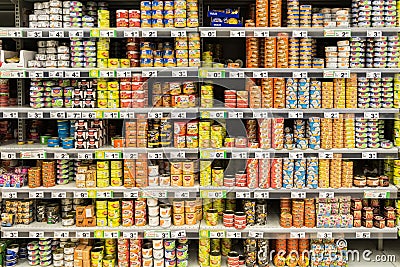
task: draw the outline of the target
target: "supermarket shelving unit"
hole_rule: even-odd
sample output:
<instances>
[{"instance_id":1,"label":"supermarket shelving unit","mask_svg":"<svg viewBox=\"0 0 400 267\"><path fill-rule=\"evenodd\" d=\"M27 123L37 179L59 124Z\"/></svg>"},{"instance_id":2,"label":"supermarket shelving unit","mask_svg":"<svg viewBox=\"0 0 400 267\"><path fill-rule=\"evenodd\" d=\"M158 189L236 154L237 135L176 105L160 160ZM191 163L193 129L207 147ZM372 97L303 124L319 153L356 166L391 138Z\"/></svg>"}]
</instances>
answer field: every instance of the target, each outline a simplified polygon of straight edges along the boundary
<instances>
[{"instance_id":1,"label":"supermarket shelving unit","mask_svg":"<svg viewBox=\"0 0 400 267\"><path fill-rule=\"evenodd\" d=\"M25 119L92 119L96 118L111 119L131 119L136 114L147 114L148 118L168 117L174 119L197 118L225 119L232 120L244 118L269 118L279 116L287 118L308 118L312 116L327 118L336 118L341 114L355 114L356 117L394 119L399 113L398 109L273 109L228 109L219 107L208 109L200 108L184 109L160 108L125 109L71 109L59 108L35 109L24 106L25 102L24 78L117 78L130 77L134 72L153 79L164 78L189 78L203 80L218 80L277 77L296 78L348 78L352 72L368 78L377 78L391 76L400 72L400 68L386 69L289 69L173 68L81 69L76 68L60 69L30 69L26 68L10 69L0 68L0 78L10 78L17 79L18 107L9 107L0 109L0 119L18 119L18 140L25 140ZM247 237L262 238L274 238L284 233L289 238L316 237L320 238L379 239L379 249L383 248L383 239L396 239L398 228L374 228L280 228L277 216L271 214L267 227L247 227L243 232L221 226L209 227L202 222L194 226L174 227L168 230L157 227L135 227L129 228L89 227L85 228L37 223L0 228L3 238L44 237L101 237L114 238L119 237L134 238L142 235L148 238L175 238L182 237L197 238L204 236L215 238L243 238ZM85 150L53 148L37 145L23 145L9 144L0 146L1 159L136 159L139 153L146 153L149 159L171 158L213 159L283 158L299 159L310 156L322 159L332 159L334 153L338 153L349 159L375 159L398 158L398 148L382 149L283 150L241 149L186 149L168 148L152 149L103 147L97 150ZM227 192L234 192L237 198L275 199L316 197L327 198L348 195L353 197L389 199L397 198L398 188L392 185L385 188L375 188L307 189L303 190L230 188L202 187L198 185L190 188L176 187L129 189L121 187L97 188L76 188L74 183L48 188L0 188L1 197L5 199L28 198L64 198L68 197L81 198L134 198L141 196L164 198L191 198L195 197L216 198L226 197ZM14 38L18 49L22 49L25 39L34 38L102 37L116 38L137 37L181 37L190 32L199 32L202 38L236 38L277 36L277 33L285 32L294 37L304 37L329 38L359 36L366 37L393 36L400 32L400 28L352 28L330 29L302 28L214 28L208 27L173 29L164 28L134 29L32 29L24 27L23 7L30 1L15 0L15 28L0 27L0 38ZM125 1L112 1L119 5L130 5ZM202 17L203 1L199 1L199 10Z\"/></svg>"}]
</instances>

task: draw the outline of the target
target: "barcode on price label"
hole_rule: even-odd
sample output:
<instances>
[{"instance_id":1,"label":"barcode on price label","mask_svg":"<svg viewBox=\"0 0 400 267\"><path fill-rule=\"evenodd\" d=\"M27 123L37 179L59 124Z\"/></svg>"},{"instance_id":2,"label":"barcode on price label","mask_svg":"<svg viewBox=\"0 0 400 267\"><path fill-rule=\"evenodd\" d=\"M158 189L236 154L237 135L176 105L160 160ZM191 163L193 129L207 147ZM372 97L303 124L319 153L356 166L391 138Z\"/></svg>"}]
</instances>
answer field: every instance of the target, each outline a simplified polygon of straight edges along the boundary
<instances>
[{"instance_id":1,"label":"barcode on price label","mask_svg":"<svg viewBox=\"0 0 400 267\"><path fill-rule=\"evenodd\" d=\"M188 75L186 70L172 70L172 77L187 77Z\"/></svg>"},{"instance_id":2,"label":"barcode on price label","mask_svg":"<svg viewBox=\"0 0 400 267\"><path fill-rule=\"evenodd\" d=\"M244 115L243 112L228 112L228 118L234 119L239 118L243 118Z\"/></svg>"},{"instance_id":3,"label":"barcode on price label","mask_svg":"<svg viewBox=\"0 0 400 267\"><path fill-rule=\"evenodd\" d=\"M121 119L131 119L135 118L135 113L133 112L122 112L122 110L119 114Z\"/></svg>"},{"instance_id":4,"label":"barcode on price label","mask_svg":"<svg viewBox=\"0 0 400 267\"><path fill-rule=\"evenodd\" d=\"M175 198L188 198L190 197L190 193L188 192L176 192L175 193L174 192Z\"/></svg>"},{"instance_id":5,"label":"barcode on price label","mask_svg":"<svg viewBox=\"0 0 400 267\"><path fill-rule=\"evenodd\" d=\"M93 159L93 154L91 153L78 153L78 159Z\"/></svg>"},{"instance_id":6,"label":"barcode on price label","mask_svg":"<svg viewBox=\"0 0 400 267\"><path fill-rule=\"evenodd\" d=\"M255 152L255 159L265 159L270 158L270 152Z\"/></svg>"},{"instance_id":7,"label":"barcode on price label","mask_svg":"<svg viewBox=\"0 0 400 267\"><path fill-rule=\"evenodd\" d=\"M362 152L362 159L377 159L377 152Z\"/></svg>"},{"instance_id":8,"label":"barcode on price label","mask_svg":"<svg viewBox=\"0 0 400 267\"><path fill-rule=\"evenodd\" d=\"M290 238L293 239L304 239L305 237L305 232L291 232L290 234Z\"/></svg>"},{"instance_id":9,"label":"barcode on price label","mask_svg":"<svg viewBox=\"0 0 400 267\"><path fill-rule=\"evenodd\" d=\"M229 72L229 78L244 78L245 76L244 72L243 71L239 71L237 72Z\"/></svg>"},{"instance_id":10,"label":"barcode on price label","mask_svg":"<svg viewBox=\"0 0 400 267\"><path fill-rule=\"evenodd\" d=\"M138 153L124 152L123 156L125 160L126 159L138 159Z\"/></svg>"},{"instance_id":11,"label":"barcode on price label","mask_svg":"<svg viewBox=\"0 0 400 267\"><path fill-rule=\"evenodd\" d=\"M303 78L307 78L308 76L307 72L294 72L292 73L293 77L293 78L297 78L299 79Z\"/></svg>"},{"instance_id":12,"label":"barcode on price label","mask_svg":"<svg viewBox=\"0 0 400 267\"><path fill-rule=\"evenodd\" d=\"M74 198L88 198L88 192L74 192Z\"/></svg>"},{"instance_id":13,"label":"barcode on price label","mask_svg":"<svg viewBox=\"0 0 400 267\"><path fill-rule=\"evenodd\" d=\"M170 158L177 159L182 159L186 157L186 153L183 151L172 151L174 152L170 152Z\"/></svg>"},{"instance_id":14,"label":"barcode on price label","mask_svg":"<svg viewBox=\"0 0 400 267\"><path fill-rule=\"evenodd\" d=\"M242 238L241 232L226 232L226 238Z\"/></svg>"},{"instance_id":15,"label":"barcode on price label","mask_svg":"<svg viewBox=\"0 0 400 267\"><path fill-rule=\"evenodd\" d=\"M248 156L247 152L232 152L231 155L232 155L232 159L247 159L248 157Z\"/></svg>"},{"instance_id":16,"label":"barcode on price label","mask_svg":"<svg viewBox=\"0 0 400 267\"><path fill-rule=\"evenodd\" d=\"M104 154L104 158L107 159L119 159L121 154L118 152L105 152Z\"/></svg>"},{"instance_id":17,"label":"barcode on price label","mask_svg":"<svg viewBox=\"0 0 400 267\"><path fill-rule=\"evenodd\" d=\"M84 34L82 30L78 30L74 31L69 31L69 37L84 37Z\"/></svg>"},{"instance_id":18,"label":"barcode on price label","mask_svg":"<svg viewBox=\"0 0 400 267\"><path fill-rule=\"evenodd\" d=\"M69 232L65 231L58 231L54 232L54 237L57 238L68 238L69 236Z\"/></svg>"},{"instance_id":19,"label":"barcode on price label","mask_svg":"<svg viewBox=\"0 0 400 267\"><path fill-rule=\"evenodd\" d=\"M185 238L186 236L186 231L184 230L180 230L176 231L171 231L171 238L175 238L176 239L181 238Z\"/></svg>"},{"instance_id":20,"label":"barcode on price label","mask_svg":"<svg viewBox=\"0 0 400 267\"><path fill-rule=\"evenodd\" d=\"M131 71L125 70L119 71L121 70L117 70L116 72L116 76L119 78L127 78L132 76Z\"/></svg>"},{"instance_id":21,"label":"barcode on price label","mask_svg":"<svg viewBox=\"0 0 400 267\"><path fill-rule=\"evenodd\" d=\"M67 112L67 118L70 119L78 119L82 117L82 113L80 112Z\"/></svg>"},{"instance_id":22,"label":"barcode on price label","mask_svg":"<svg viewBox=\"0 0 400 267\"><path fill-rule=\"evenodd\" d=\"M142 72L142 76L145 77L157 77L157 73L158 75L157 71L153 70L143 70Z\"/></svg>"},{"instance_id":23,"label":"barcode on price label","mask_svg":"<svg viewBox=\"0 0 400 267\"><path fill-rule=\"evenodd\" d=\"M269 198L269 192L259 192L255 191L254 194L254 198L266 199Z\"/></svg>"},{"instance_id":24,"label":"barcode on price label","mask_svg":"<svg viewBox=\"0 0 400 267\"><path fill-rule=\"evenodd\" d=\"M212 238L225 238L225 231L221 231L223 230L219 231L209 231L209 237Z\"/></svg>"},{"instance_id":25,"label":"barcode on price label","mask_svg":"<svg viewBox=\"0 0 400 267\"><path fill-rule=\"evenodd\" d=\"M288 114L288 118L303 118L303 112L289 112Z\"/></svg>"},{"instance_id":26,"label":"barcode on price label","mask_svg":"<svg viewBox=\"0 0 400 267\"><path fill-rule=\"evenodd\" d=\"M306 192L291 192L291 198L302 198L300 199L306 198Z\"/></svg>"},{"instance_id":27,"label":"barcode on price label","mask_svg":"<svg viewBox=\"0 0 400 267\"><path fill-rule=\"evenodd\" d=\"M36 119L43 118L43 112L28 112L28 118L32 119Z\"/></svg>"},{"instance_id":28,"label":"barcode on price label","mask_svg":"<svg viewBox=\"0 0 400 267\"><path fill-rule=\"evenodd\" d=\"M230 31L230 37L244 37L246 36L245 31Z\"/></svg>"},{"instance_id":29,"label":"barcode on price label","mask_svg":"<svg viewBox=\"0 0 400 267\"><path fill-rule=\"evenodd\" d=\"M369 232L356 232L356 238L359 239L367 239L371 238L371 233Z\"/></svg>"},{"instance_id":30,"label":"barcode on price label","mask_svg":"<svg viewBox=\"0 0 400 267\"><path fill-rule=\"evenodd\" d=\"M151 159L163 159L163 153L161 152L150 152L152 153L148 153L148 158Z\"/></svg>"},{"instance_id":31,"label":"barcode on price label","mask_svg":"<svg viewBox=\"0 0 400 267\"><path fill-rule=\"evenodd\" d=\"M153 119L159 119L163 117L163 113L161 112L148 112L148 118Z\"/></svg>"},{"instance_id":32,"label":"barcode on price label","mask_svg":"<svg viewBox=\"0 0 400 267\"><path fill-rule=\"evenodd\" d=\"M308 36L308 32L303 30L294 30L292 34L293 37L300 38L307 38Z\"/></svg>"},{"instance_id":33,"label":"barcode on price label","mask_svg":"<svg viewBox=\"0 0 400 267\"><path fill-rule=\"evenodd\" d=\"M249 237L252 238L263 238L264 234L263 232L249 231Z\"/></svg>"},{"instance_id":34,"label":"barcode on price label","mask_svg":"<svg viewBox=\"0 0 400 267\"><path fill-rule=\"evenodd\" d=\"M216 37L217 33L216 35L216 30L202 30L201 33L201 37Z\"/></svg>"},{"instance_id":35,"label":"barcode on price label","mask_svg":"<svg viewBox=\"0 0 400 267\"><path fill-rule=\"evenodd\" d=\"M80 71L65 71L64 74L65 72L65 77L68 78L79 78L80 76Z\"/></svg>"},{"instance_id":36,"label":"barcode on price label","mask_svg":"<svg viewBox=\"0 0 400 267\"><path fill-rule=\"evenodd\" d=\"M142 30L142 37L157 37L157 31L151 30Z\"/></svg>"},{"instance_id":37,"label":"barcode on price label","mask_svg":"<svg viewBox=\"0 0 400 267\"><path fill-rule=\"evenodd\" d=\"M333 237L333 236L332 232L318 232L317 234L317 238L322 239L332 239Z\"/></svg>"},{"instance_id":38,"label":"barcode on price label","mask_svg":"<svg viewBox=\"0 0 400 267\"><path fill-rule=\"evenodd\" d=\"M364 112L364 118L367 119L379 119L379 112Z\"/></svg>"},{"instance_id":39,"label":"barcode on price label","mask_svg":"<svg viewBox=\"0 0 400 267\"><path fill-rule=\"evenodd\" d=\"M1 152L1 159L11 160L12 159L16 159L16 153L10 152Z\"/></svg>"},{"instance_id":40,"label":"barcode on price label","mask_svg":"<svg viewBox=\"0 0 400 267\"><path fill-rule=\"evenodd\" d=\"M95 119L96 117L96 112L82 112L82 118L87 119Z\"/></svg>"},{"instance_id":41,"label":"barcode on price label","mask_svg":"<svg viewBox=\"0 0 400 267\"><path fill-rule=\"evenodd\" d=\"M13 119L18 118L18 112L3 112L3 118Z\"/></svg>"},{"instance_id":42,"label":"barcode on price label","mask_svg":"<svg viewBox=\"0 0 400 267\"><path fill-rule=\"evenodd\" d=\"M320 152L319 155L319 159L333 159L333 152Z\"/></svg>"},{"instance_id":43,"label":"barcode on price label","mask_svg":"<svg viewBox=\"0 0 400 267\"><path fill-rule=\"evenodd\" d=\"M270 32L269 31L261 30L254 30L254 37L268 37L270 36Z\"/></svg>"},{"instance_id":44,"label":"barcode on price label","mask_svg":"<svg viewBox=\"0 0 400 267\"><path fill-rule=\"evenodd\" d=\"M171 118L176 119L185 119L187 114L185 113L187 112L171 112Z\"/></svg>"},{"instance_id":45,"label":"barcode on price label","mask_svg":"<svg viewBox=\"0 0 400 267\"><path fill-rule=\"evenodd\" d=\"M57 119L65 118L65 112L50 112L50 118Z\"/></svg>"},{"instance_id":46,"label":"barcode on price label","mask_svg":"<svg viewBox=\"0 0 400 267\"><path fill-rule=\"evenodd\" d=\"M50 31L49 32L49 37L52 38L62 38L64 37L64 33L65 32L56 30L52 30Z\"/></svg>"},{"instance_id":47,"label":"barcode on price label","mask_svg":"<svg viewBox=\"0 0 400 267\"><path fill-rule=\"evenodd\" d=\"M104 238L119 238L119 231L104 231Z\"/></svg>"},{"instance_id":48,"label":"barcode on price label","mask_svg":"<svg viewBox=\"0 0 400 267\"><path fill-rule=\"evenodd\" d=\"M29 192L29 198L44 198L44 192Z\"/></svg>"},{"instance_id":49,"label":"barcode on price label","mask_svg":"<svg viewBox=\"0 0 400 267\"><path fill-rule=\"evenodd\" d=\"M135 30L133 30L127 29L129 30L124 30L124 37L139 37L139 31Z\"/></svg>"},{"instance_id":50,"label":"barcode on price label","mask_svg":"<svg viewBox=\"0 0 400 267\"><path fill-rule=\"evenodd\" d=\"M339 118L339 112L324 112L324 118L336 119Z\"/></svg>"},{"instance_id":51,"label":"barcode on price label","mask_svg":"<svg viewBox=\"0 0 400 267\"><path fill-rule=\"evenodd\" d=\"M184 30L172 30L171 33L171 37L186 37L187 35L186 31Z\"/></svg>"},{"instance_id":52,"label":"barcode on price label","mask_svg":"<svg viewBox=\"0 0 400 267\"><path fill-rule=\"evenodd\" d=\"M126 231L122 232L122 234L123 238L136 239L138 238L138 232L131 232Z\"/></svg>"},{"instance_id":53,"label":"barcode on price label","mask_svg":"<svg viewBox=\"0 0 400 267\"><path fill-rule=\"evenodd\" d=\"M16 199L18 197L17 192L2 192L2 197L8 199Z\"/></svg>"},{"instance_id":54,"label":"barcode on price label","mask_svg":"<svg viewBox=\"0 0 400 267\"><path fill-rule=\"evenodd\" d=\"M42 231L30 231L29 233L29 237L32 238L43 238L44 236L44 232Z\"/></svg>"},{"instance_id":55,"label":"barcode on price label","mask_svg":"<svg viewBox=\"0 0 400 267\"><path fill-rule=\"evenodd\" d=\"M302 152L289 152L289 159L303 159L304 157L304 153Z\"/></svg>"},{"instance_id":56,"label":"barcode on price label","mask_svg":"<svg viewBox=\"0 0 400 267\"><path fill-rule=\"evenodd\" d=\"M54 198L66 198L67 194L66 196L66 192L53 192L51 194L53 199Z\"/></svg>"},{"instance_id":57,"label":"barcode on price label","mask_svg":"<svg viewBox=\"0 0 400 267\"><path fill-rule=\"evenodd\" d=\"M59 78L63 77L63 71L49 71L49 78Z\"/></svg>"},{"instance_id":58,"label":"barcode on price label","mask_svg":"<svg viewBox=\"0 0 400 267\"><path fill-rule=\"evenodd\" d=\"M334 198L335 196L334 192L319 192L319 198L330 199Z\"/></svg>"},{"instance_id":59,"label":"barcode on price label","mask_svg":"<svg viewBox=\"0 0 400 267\"><path fill-rule=\"evenodd\" d=\"M54 158L57 159L69 159L69 154L65 153L54 153Z\"/></svg>"},{"instance_id":60,"label":"barcode on price label","mask_svg":"<svg viewBox=\"0 0 400 267\"><path fill-rule=\"evenodd\" d=\"M3 237L8 238L18 238L18 231L3 231Z\"/></svg>"},{"instance_id":61,"label":"barcode on price label","mask_svg":"<svg viewBox=\"0 0 400 267\"><path fill-rule=\"evenodd\" d=\"M251 198L251 193L249 192L236 192L236 198L241 199Z\"/></svg>"}]
</instances>

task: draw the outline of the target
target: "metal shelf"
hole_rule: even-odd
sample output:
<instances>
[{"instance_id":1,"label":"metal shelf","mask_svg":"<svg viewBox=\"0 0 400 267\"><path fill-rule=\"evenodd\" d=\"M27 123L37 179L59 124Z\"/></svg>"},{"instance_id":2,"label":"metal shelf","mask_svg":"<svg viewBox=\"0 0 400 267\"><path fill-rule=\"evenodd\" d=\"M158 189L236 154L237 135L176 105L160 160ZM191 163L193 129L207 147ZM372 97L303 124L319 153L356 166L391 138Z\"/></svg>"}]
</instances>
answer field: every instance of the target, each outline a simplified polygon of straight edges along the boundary
<instances>
[{"instance_id":1,"label":"metal shelf","mask_svg":"<svg viewBox=\"0 0 400 267\"><path fill-rule=\"evenodd\" d=\"M293 227L289 228L284 228L279 225L279 217L276 213L268 216L267 221L268 219L267 225L263 226L248 226L243 230L236 230L235 228L225 227L222 224L217 226L207 226L204 221L201 222L200 227L200 237L225 238L249 238L247 237L260 238L279 239L286 238L290 239L305 238L309 239L316 238L323 238L323 236L329 236L329 238L363 239L370 238L377 239L375 238L386 239L397 239L397 228L385 228L381 229L375 228L356 227L350 228L306 228L308 227L297 228Z\"/></svg>"},{"instance_id":2,"label":"metal shelf","mask_svg":"<svg viewBox=\"0 0 400 267\"><path fill-rule=\"evenodd\" d=\"M93 188L79 188L75 187L75 182L64 185L59 185L52 187L42 187L34 188L24 187L20 188L4 187L0 188L2 194L2 198L7 199L17 199L38 198L42 199L61 198L129 198L129 199L142 197L165 198L194 198L198 196L199 189L198 185L191 187L158 186L151 186L140 188L128 188L121 186L117 187Z\"/></svg>"},{"instance_id":3,"label":"metal shelf","mask_svg":"<svg viewBox=\"0 0 400 267\"><path fill-rule=\"evenodd\" d=\"M300 159L310 157L322 159L332 159L335 154L341 154L341 159L379 159L398 158L398 147L394 147L389 149L378 148L376 149L349 149L345 148L341 149L328 149L330 150L320 149L316 150L310 149L300 150L302 149L295 149L291 150L285 149L278 150L274 149L264 149L242 148L222 148L218 149L212 148L200 148L200 159L246 159L253 158L257 159L278 158Z\"/></svg>"},{"instance_id":4,"label":"metal shelf","mask_svg":"<svg viewBox=\"0 0 400 267\"><path fill-rule=\"evenodd\" d=\"M193 119L198 118L198 108L159 108L155 107L143 108L44 108L36 109L29 107L6 107L1 109L0 114L0 118L13 119L69 119L134 119L136 114L147 114L147 118L159 118L182 119Z\"/></svg>"},{"instance_id":5,"label":"metal shelf","mask_svg":"<svg viewBox=\"0 0 400 267\"><path fill-rule=\"evenodd\" d=\"M286 33L292 37L304 38L308 37L313 38L329 37L344 38L353 36L354 37L369 37L392 36L397 35L400 30L400 27L387 28L389 27L370 27L372 28L358 27L324 28L298 28L276 27L198 27L202 37L216 38L228 38L261 37L261 38L268 37L275 37L282 33Z\"/></svg>"},{"instance_id":6,"label":"metal shelf","mask_svg":"<svg viewBox=\"0 0 400 267\"><path fill-rule=\"evenodd\" d=\"M197 159L198 155L198 149L165 147L166 148L116 148L108 146L105 146L98 149L65 149L58 147L48 147L40 144L26 145L9 144L7 145L0 146L2 159L107 159L111 160L116 159L137 159L140 153L141 154L147 153L147 159L161 159L165 158L172 159Z\"/></svg>"},{"instance_id":7,"label":"metal shelf","mask_svg":"<svg viewBox=\"0 0 400 267\"><path fill-rule=\"evenodd\" d=\"M360 198L393 199L397 198L398 188L393 185L389 185L389 187L381 187L373 188L369 187L359 188L355 187L349 188L321 188L311 189L307 188L303 189L289 188L272 189L274 188L265 189L257 188L253 189L241 187L223 187L201 186L199 187L200 193L200 197L205 198L215 198L215 196L225 196L229 193L235 193L235 198L242 199L270 199L293 198L332 198L340 196L350 196L353 198Z\"/></svg>"},{"instance_id":8,"label":"metal shelf","mask_svg":"<svg viewBox=\"0 0 400 267\"><path fill-rule=\"evenodd\" d=\"M0 30L0 38L53 38L51 39L78 37L80 38L99 37L110 38L147 37L151 38L158 37L170 38L171 37L183 37L187 36L187 33L198 32L198 28L137 28L139 27L131 28L50 28L8 28L2 27Z\"/></svg>"},{"instance_id":9,"label":"metal shelf","mask_svg":"<svg viewBox=\"0 0 400 267\"><path fill-rule=\"evenodd\" d=\"M147 114L147 118L153 118L188 119L202 118L207 119L240 119L242 118L249 119L253 118L258 119L282 117L285 118L304 118L317 117L334 119L339 118L339 114L353 114L357 118L369 118L394 119L399 112L399 109L393 108L387 108L375 109L371 108L365 109L360 108L354 109L280 109L273 108L271 109L263 108L227 108L223 107L205 108L168 108L160 107L138 108L44 108L36 109L29 107L3 107L0 112L0 118L9 119L106 119L134 119L136 114Z\"/></svg>"},{"instance_id":10,"label":"metal shelf","mask_svg":"<svg viewBox=\"0 0 400 267\"><path fill-rule=\"evenodd\" d=\"M368 187L362 188L341 188L337 189L329 188L305 189L259 189L261 188L252 189L240 187L222 187L200 186L198 184L192 187L156 186L151 186L140 188L110 187L102 188L76 188L74 182L64 185L59 185L52 187L47 187L30 188L25 186L21 188L7 187L0 188L1 195L3 199L18 199L37 198L41 199L74 198L134 198L143 197L166 198L194 198L199 197L204 198L227 197L227 193L235 193L235 198L246 199L254 198L259 199L301 198L331 198L339 196L350 196L354 198L365 198L388 199L397 198L397 188L393 185L386 187L382 187L372 188Z\"/></svg>"},{"instance_id":11,"label":"metal shelf","mask_svg":"<svg viewBox=\"0 0 400 267\"><path fill-rule=\"evenodd\" d=\"M198 67L133 67L131 68L24 68L14 69L0 68L0 78L69 78L74 79L85 78L130 78L133 73L140 73L144 77L156 77L163 78L170 77L179 78L198 77Z\"/></svg>"},{"instance_id":12,"label":"metal shelf","mask_svg":"<svg viewBox=\"0 0 400 267\"><path fill-rule=\"evenodd\" d=\"M173 236L180 232L181 232L180 237L194 238L198 237L199 222L195 225L172 226L167 228L164 228L159 226L155 227L148 226L138 227L140 226L122 227L88 227L66 226L62 226L61 223L51 224L36 222L34 222L28 225L15 225L11 227L2 227L1 229L3 238L10 238L11 235L15 238L36 238L34 237L58 238L62 237L65 238L70 237L100 238L104 237L109 238L116 238L120 237L131 238L136 238L139 236L143 236L150 239L171 238L179 238Z\"/></svg>"},{"instance_id":13,"label":"metal shelf","mask_svg":"<svg viewBox=\"0 0 400 267\"><path fill-rule=\"evenodd\" d=\"M259 119L280 117L287 118L304 118L317 117L334 119L335 118L339 118L339 114L353 114L357 118L369 118L372 116L382 119L394 119L399 112L399 109L393 108L385 108L377 109L371 108L365 109L361 108L351 109L336 109L338 108L330 109L285 109L269 108L271 109L263 108L235 108L216 107L212 108L199 108L200 118L225 119L239 119L244 118L248 119L253 118Z\"/></svg>"}]
</instances>

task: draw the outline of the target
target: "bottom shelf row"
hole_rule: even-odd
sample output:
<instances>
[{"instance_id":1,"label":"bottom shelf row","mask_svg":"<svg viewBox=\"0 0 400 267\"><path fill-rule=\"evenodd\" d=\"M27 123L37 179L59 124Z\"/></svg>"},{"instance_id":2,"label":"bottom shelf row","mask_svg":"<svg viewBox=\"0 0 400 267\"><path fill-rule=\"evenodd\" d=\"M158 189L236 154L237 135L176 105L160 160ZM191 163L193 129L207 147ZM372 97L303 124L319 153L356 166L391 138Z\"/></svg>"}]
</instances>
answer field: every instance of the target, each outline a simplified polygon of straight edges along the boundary
<instances>
[{"instance_id":1,"label":"bottom shelf row","mask_svg":"<svg viewBox=\"0 0 400 267\"><path fill-rule=\"evenodd\" d=\"M214 267L237 267L242 266L251 267L286 266L290 267L348 266L359 266L355 264L361 260L369 260L387 262L396 261L396 255L373 255L372 251L368 254L357 246L353 248L349 246L345 239L276 239L272 240L266 239L245 239L241 240L201 238L197 240L179 239L158 239L152 240L138 239L44 239L16 240L0 240L0 247L1 251L0 266L21 266L88 267L191 267L199 266L203 267L207 266Z\"/></svg>"}]
</instances>

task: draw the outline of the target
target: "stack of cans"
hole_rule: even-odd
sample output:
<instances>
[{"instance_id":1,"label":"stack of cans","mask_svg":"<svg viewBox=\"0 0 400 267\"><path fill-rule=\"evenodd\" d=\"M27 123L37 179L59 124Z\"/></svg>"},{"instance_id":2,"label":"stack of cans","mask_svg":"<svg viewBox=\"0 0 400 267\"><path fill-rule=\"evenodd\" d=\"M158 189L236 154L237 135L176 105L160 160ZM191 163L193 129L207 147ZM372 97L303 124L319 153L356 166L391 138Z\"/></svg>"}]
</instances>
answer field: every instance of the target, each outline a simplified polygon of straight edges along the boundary
<instances>
[{"instance_id":1,"label":"stack of cans","mask_svg":"<svg viewBox=\"0 0 400 267\"><path fill-rule=\"evenodd\" d=\"M318 159L314 158L309 158L311 159L307 159L307 169L306 173L307 173L306 183L306 187L309 188L314 189L318 187L319 163Z\"/></svg>"},{"instance_id":2,"label":"stack of cans","mask_svg":"<svg viewBox=\"0 0 400 267\"><path fill-rule=\"evenodd\" d=\"M309 108L310 98L310 79L299 79L298 82L298 92L297 90L298 97L297 95L298 99L297 107L301 109L307 109Z\"/></svg>"},{"instance_id":3,"label":"stack of cans","mask_svg":"<svg viewBox=\"0 0 400 267\"><path fill-rule=\"evenodd\" d=\"M284 160L283 158L283 162L282 181L282 187L288 189L290 189L294 187L293 183L294 165L294 160L285 158Z\"/></svg>"},{"instance_id":4,"label":"stack of cans","mask_svg":"<svg viewBox=\"0 0 400 267\"><path fill-rule=\"evenodd\" d=\"M299 0L289 0L287 4L287 27L299 27L300 23L300 4Z\"/></svg>"},{"instance_id":5,"label":"stack of cans","mask_svg":"<svg viewBox=\"0 0 400 267\"><path fill-rule=\"evenodd\" d=\"M294 169L294 176L293 183L295 188L302 189L306 188L306 176L307 164L307 160L305 159L301 159L299 160L295 160Z\"/></svg>"}]
</instances>

